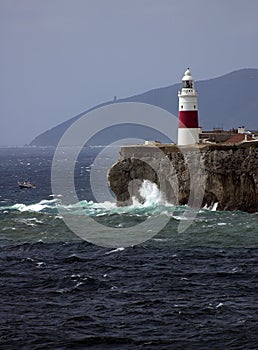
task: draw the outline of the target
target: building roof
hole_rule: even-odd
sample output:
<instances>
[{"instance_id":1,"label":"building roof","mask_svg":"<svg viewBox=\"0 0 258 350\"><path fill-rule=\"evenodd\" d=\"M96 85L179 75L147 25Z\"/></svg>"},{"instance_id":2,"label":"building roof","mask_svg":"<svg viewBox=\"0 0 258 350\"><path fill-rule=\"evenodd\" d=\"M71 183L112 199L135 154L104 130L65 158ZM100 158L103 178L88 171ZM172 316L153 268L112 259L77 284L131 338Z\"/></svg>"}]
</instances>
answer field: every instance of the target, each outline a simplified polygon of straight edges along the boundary
<instances>
[{"instance_id":1,"label":"building roof","mask_svg":"<svg viewBox=\"0 0 258 350\"><path fill-rule=\"evenodd\" d=\"M182 81L193 81L193 79L189 68L186 69L188 70L186 70L182 79Z\"/></svg>"},{"instance_id":2,"label":"building roof","mask_svg":"<svg viewBox=\"0 0 258 350\"><path fill-rule=\"evenodd\" d=\"M243 134L235 134L225 141L227 143L238 143L242 142L246 140L246 141L250 141L254 140L252 136L251 135Z\"/></svg>"}]
</instances>

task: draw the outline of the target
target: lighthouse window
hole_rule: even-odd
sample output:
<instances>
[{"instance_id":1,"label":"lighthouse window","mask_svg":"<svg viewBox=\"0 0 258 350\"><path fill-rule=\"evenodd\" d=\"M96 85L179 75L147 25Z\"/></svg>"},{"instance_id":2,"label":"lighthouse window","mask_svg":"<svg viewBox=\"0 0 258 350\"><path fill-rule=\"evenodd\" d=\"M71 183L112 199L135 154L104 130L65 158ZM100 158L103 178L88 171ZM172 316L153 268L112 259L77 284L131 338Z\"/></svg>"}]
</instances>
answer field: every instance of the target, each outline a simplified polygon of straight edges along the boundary
<instances>
[{"instance_id":1,"label":"lighthouse window","mask_svg":"<svg viewBox=\"0 0 258 350\"><path fill-rule=\"evenodd\" d=\"M183 105L181 105L181 109L183 109Z\"/></svg>"},{"instance_id":2,"label":"lighthouse window","mask_svg":"<svg viewBox=\"0 0 258 350\"><path fill-rule=\"evenodd\" d=\"M196 105L194 105L194 109L196 109Z\"/></svg>"},{"instance_id":3,"label":"lighthouse window","mask_svg":"<svg viewBox=\"0 0 258 350\"><path fill-rule=\"evenodd\" d=\"M183 81L182 84L183 89L184 88L188 88L188 89L193 87L193 82L191 81Z\"/></svg>"}]
</instances>

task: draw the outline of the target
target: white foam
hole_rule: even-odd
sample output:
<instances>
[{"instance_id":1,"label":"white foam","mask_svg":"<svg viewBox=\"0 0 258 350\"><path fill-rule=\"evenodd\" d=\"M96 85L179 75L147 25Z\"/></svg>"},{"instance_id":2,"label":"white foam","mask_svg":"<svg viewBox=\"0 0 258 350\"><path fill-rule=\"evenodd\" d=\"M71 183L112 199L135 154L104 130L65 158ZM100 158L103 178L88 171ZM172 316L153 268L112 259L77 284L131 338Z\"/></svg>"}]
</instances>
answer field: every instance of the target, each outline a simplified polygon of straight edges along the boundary
<instances>
[{"instance_id":1,"label":"white foam","mask_svg":"<svg viewBox=\"0 0 258 350\"><path fill-rule=\"evenodd\" d=\"M99 203L101 207L107 209L107 210L111 210L117 208L117 206L115 202L113 202L105 201L107 202Z\"/></svg>"},{"instance_id":2,"label":"white foam","mask_svg":"<svg viewBox=\"0 0 258 350\"><path fill-rule=\"evenodd\" d=\"M36 218L26 218L28 219L23 218L22 219L18 219L17 221L25 224L29 226L37 226L37 224L43 224L43 221L39 220Z\"/></svg>"},{"instance_id":3,"label":"white foam","mask_svg":"<svg viewBox=\"0 0 258 350\"><path fill-rule=\"evenodd\" d=\"M159 204L165 204L162 194L158 188L157 184L155 183L153 183L148 180L144 180L140 189L139 192L142 198L145 200L144 205L146 207L147 207Z\"/></svg>"},{"instance_id":4,"label":"white foam","mask_svg":"<svg viewBox=\"0 0 258 350\"><path fill-rule=\"evenodd\" d=\"M216 305L216 309L220 308L225 305L221 302L220 303Z\"/></svg>"},{"instance_id":5,"label":"white foam","mask_svg":"<svg viewBox=\"0 0 258 350\"><path fill-rule=\"evenodd\" d=\"M218 202L213 203L211 206L208 207L207 202L202 209L203 210L205 210L216 211L218 206Z\"/></svg>"},{"instance_id":6,"label":"white foam","mask_svg":"<svg viewBox=\"0 0 258 350\"><path fill-rule=\"evenodd\" d=\"M162 194L155 183L153 183L147 180L144 180L141 187L139 191L141 196L144 199L144 203L140 203L134 196L132 199L132 205L122 207L118 207L115 202L106 201L101 203L94 203L93 201L89 201L84 200L78 203L65 206L62 207L67 210L72 211L77 214L90 215L94 215L99 217L111 214L131 214L137 216L147 215L150 210L152 214L164 214L168 216L172 216L171 215L169 208L174 208L174 205L167 203L164 199Z\"/></svg>"},{"instance_id":7,"label":"white foam","mask_svg":"<svg viewBox=\"0 0 258 350\"><path fill-rule=\"evenodd\" d=\"M39 212L44 209L47 208L53 208L53 204L55 205L57 202L56 198L51 200L42 200L38 203L27 205L20 203L15 204L12 206L7 208L13 210L17 210L21 212L27 212L25 211L34 212Z\"/></svg>"},{"instance_id":8,"label":"white foam","mask_svg":"<svg viewBox=\"0 0 258 350\"><path fill-rule=\"evenodd\" d=\"M190 220L193 218L189 217L182 216L176 215L172 215L172 218L178 221L186 220Z\"/></svg>"},{"instance_id":9,"label":"white foam","mask_svg":"<svg viewBox=\"0 0 258 350\"><path fill-rule=\"evenodd\" d=\"M211 211L216 211L218 206L218 202L217 202L215 203L214 203L211 209Z\"/></svg>"},{"instance_id":10,"label":"white foam","mask_svg":"<svg viewBox=\"0 0 258 350\"><path fill-rule=\"evenodd\" d=\"M123 247L119 247L121 248L117 248L106 253L104 254L107 255L118 252L122 251L126 248Z\"/></svg>"}]
</instances>

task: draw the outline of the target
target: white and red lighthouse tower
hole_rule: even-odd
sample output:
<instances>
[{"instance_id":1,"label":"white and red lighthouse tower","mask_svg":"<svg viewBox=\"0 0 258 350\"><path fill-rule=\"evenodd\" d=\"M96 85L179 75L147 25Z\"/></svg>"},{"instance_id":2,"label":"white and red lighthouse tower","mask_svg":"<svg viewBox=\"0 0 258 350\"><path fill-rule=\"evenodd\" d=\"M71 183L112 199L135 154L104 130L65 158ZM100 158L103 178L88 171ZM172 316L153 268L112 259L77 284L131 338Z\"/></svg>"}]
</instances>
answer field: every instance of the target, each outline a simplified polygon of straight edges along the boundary
<instances>
[{"instance_id":1,"label":"white and red lighthouse tower","mask_svg":"<svg viewBox=\"0 0 258 350\"><path fill-rule=\"evenodd\" d=\"M178 92L179 104L179 114L178 137L178 145L186 145L195 144L199 142L199 136L198 113L198 102L197 93L194 87L194 81L188 68L185 72L182 81L182 89Z\"/></svg>"}]
</instances>

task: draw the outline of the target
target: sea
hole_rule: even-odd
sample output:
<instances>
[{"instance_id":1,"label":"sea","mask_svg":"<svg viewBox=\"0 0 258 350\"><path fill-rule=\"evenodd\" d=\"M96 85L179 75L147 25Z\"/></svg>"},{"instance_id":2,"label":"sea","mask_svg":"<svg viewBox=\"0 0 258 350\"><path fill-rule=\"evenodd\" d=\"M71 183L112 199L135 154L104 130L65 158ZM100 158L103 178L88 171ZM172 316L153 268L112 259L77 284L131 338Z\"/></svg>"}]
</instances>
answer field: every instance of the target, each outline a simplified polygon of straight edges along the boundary
<instances>
[{"instance_id":1,"label":"sea","mask_svg":"<svg viewBox=\"0 0 258 350\"><path fill-rule=\"evenodd\" d=\"M72 349L115 350L144 349L148 350L191 349L236 349L253 350L258 349L258 213L248 213L237 211L218 211L215 204L212 208L200 208L188 228L182 231L177 228L183 220L189 220L183 215L189 208L172 205L162 201L160 193L150 183L144 186L146 201L143 205L135 200L131 206L120 208L113 202L100 203L96 199L91 187L90 175L96 158L100 153L101 147L85 147L76 161L74 181L79 203L63 203L61 194L53 193L51 185L51 166L55 150L51 148L23 147L6 147L0 149L0 259L1 263L0 278L0 350L68 350ZM60 209L69 211L70 218L78 216L78 211L102 225L101 234L105 236L105 231L130 226L137 236L139 223L163 216L167 217L167 223L159 232L139 244L107 246L82 238L69 227L60 213ZM36 189L20 189L17 182L27 179L36 184Z\"/></svg>"}]
</instances>

